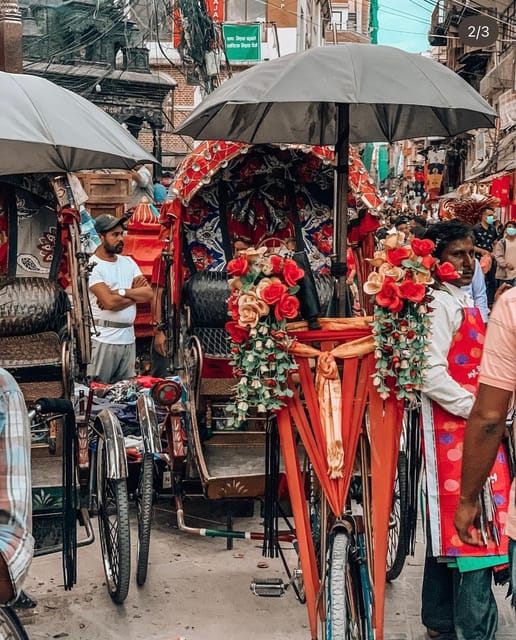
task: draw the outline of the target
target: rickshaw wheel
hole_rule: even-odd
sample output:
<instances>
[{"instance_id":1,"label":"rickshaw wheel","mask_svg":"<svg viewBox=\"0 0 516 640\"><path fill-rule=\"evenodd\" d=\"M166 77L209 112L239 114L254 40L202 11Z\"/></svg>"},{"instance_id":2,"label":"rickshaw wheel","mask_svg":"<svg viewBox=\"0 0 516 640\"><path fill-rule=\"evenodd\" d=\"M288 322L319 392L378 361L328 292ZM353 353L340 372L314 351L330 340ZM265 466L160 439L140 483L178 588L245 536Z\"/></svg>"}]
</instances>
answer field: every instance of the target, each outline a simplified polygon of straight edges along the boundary
<instances>
[{"instance_id":1,"label":"rickshaw wheel","mask_svg":"<svg viewBox=\"0 0 516 640\"><path fill-rule=\"evenodd\" d=\"M28 635L27 635L23 626L14 610L9 607L0 607L0 638L3 640L29 640Z\"/></svg>"},{"instance_id":2,"label":"rickshaw wheel","mask_svg":"<svg viewBox=\"0 0 516 640\"><path fill-rule=\"evenodd\" d=\"M123 603L128 594L130 578L130 557L131 553L128 496L126 479L112 479L107 477L107 463L104 438L99 437L97 448L97 472L98 514L99 530L105 575L109 594L113 601L117 604Z\"/></svg>"},{"instance_id":3,"label":"rickshaw wheel","mask_svg":"<svg viewBox=\"0 0 516 640\"><path fill-rule=\"evenodd\" d=\"M405 452L400 452L397 463L397 468L394 487L392 508L391 513L391 521L389 526L386 579L389 581L395 580L400 574L404 566L407 554L407 527L408 515L407 494L408 490L407 483L407 458Z\"/></svg>"},{"instance_id":4,"label":"rickshaw wheel","mask_svg":"<svg viewBox=\"0 0 516 640\"><path fill-rule=\"evenodd\" d=\"M329 554L328 580L327 589L328 623L327 636L329 640L338 640L346 638L348 621L346 595L347 573L347 567L350 541L348 535L344 532L338 531L333 538Z\"/></svg>"},{"instance_id":5,"label":"rickshaw wheel","mask_svg":"<svg viewBox=\"0 0 516 640\"><path fill-rule=\"evenodd\" d=\"M138 529L137 558L137 565L136 580L138 586L144 586L147 576L152 516L153 480L154 461L152 453L145 453L142 458L138 486L135 495L137 513Z\"/></svg>"}]
</instances>

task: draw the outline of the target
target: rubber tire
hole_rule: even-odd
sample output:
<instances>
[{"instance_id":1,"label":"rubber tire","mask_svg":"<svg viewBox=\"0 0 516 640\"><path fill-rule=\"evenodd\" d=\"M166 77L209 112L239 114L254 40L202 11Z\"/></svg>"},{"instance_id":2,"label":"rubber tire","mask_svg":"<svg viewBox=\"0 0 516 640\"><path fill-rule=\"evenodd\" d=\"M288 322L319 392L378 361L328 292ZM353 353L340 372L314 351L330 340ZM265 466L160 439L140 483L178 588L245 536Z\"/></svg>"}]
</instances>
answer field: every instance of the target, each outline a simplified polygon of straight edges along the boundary
<instances>
[{"instance_id":1,"label":"rubber tire","mask_svg":"<svg viewBox=\"0 0 516 640\"><path fill-rule=\"evenodd\" d=\"M108 591L111 598L116 604L123 604L128 594L130 579L131 551L128 495L126 479L108 479L105 474L107 469L104 438L99 437L97 447L97 478L99 534L101 543L104 569ZM109 535L114 532L113 538Z\"/></svg>"},{"instance_id":2,"label":"rubber tire","mask_svg":"<svg viewBox=\"0 0 516 640\"><path fill-rule=\"evenodd\" d=\"M15 611L10 607L0 607L0 638L3 640L29 640L29 638Z\"/></svg>"},{"instance_id":3,"label":"rubber tire","mask_svg":"<svg viewBox=\"0 0 516 640\"><path fill-rule=\"evenodd\" d=\"M387 566L386 579L390 582L399 577L404 566L407 555L407 527L409 526L408 519L408 492L407 469L408 464L405 452L401 451L398 456L397 467L397 472L393 492L393 501L392 514L397 507L399 510L399 517L396 517L397 523L395 527L389 529L388 548L389 553L389 547L395 548L391 564Z\"/></svg>"},{"instance_id":4,"label":"rubber tire","mask_svg":"<svg viewBox=\"0 0 516 640\"><path fill-rule=\"evenodd\" d=\"M154 475L154 463L153 454L149 453L145 453L142 458L138 485L135 498L136 502L138 526L137 557L137 562L136 581L138 586L144 586L147 576L152 517L153 485Z\"/></svg>"},{"instance_id":5,"label":"rubber tire","mask_svg":"<svg viewBox=\"0 0 516 640\"><path fill-rule=\"evenodd\" d=\"M328 640L343 640L347 638L348 620L346 588L346 576L348 569L348 558L350 541L348 535L343 531L337 531L334 535L329 552L329 557L327 583L327 597L328 609L327 634Z\"/></svg>"}]
</instances>

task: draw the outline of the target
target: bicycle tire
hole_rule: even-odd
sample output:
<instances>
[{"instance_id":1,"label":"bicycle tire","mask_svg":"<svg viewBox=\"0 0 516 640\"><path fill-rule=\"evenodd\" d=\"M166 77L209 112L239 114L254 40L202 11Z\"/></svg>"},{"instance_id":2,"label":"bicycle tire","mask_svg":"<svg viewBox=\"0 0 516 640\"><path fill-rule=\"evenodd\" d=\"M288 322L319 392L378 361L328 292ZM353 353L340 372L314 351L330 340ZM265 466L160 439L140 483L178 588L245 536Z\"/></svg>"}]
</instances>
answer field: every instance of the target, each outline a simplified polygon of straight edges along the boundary
<instances>
[{"instance_id":1,"label":"bicycle tire","mask_svg":"<svg viewBox=\"0 0 516 640\"><path fill-rule=\"evenodd\" d=\"M138 486L135 494L138 526L137 557L137 562L136 581L138 586L144 586L147 577L152 519L153 479L154 464L153 455L150 453L145 453L142 458Z\"/></svg>"},{"instance_id":2,"label":"bicycle tire","mask_svg":"<svg viewBox=\"0 0 516 640\"><path fill-rule=\"evenodd\" d=\"M0 607L0 640L30 640L24 628L15 611L10 607Z\"/></svg>"},{"instance_id":3,"label":"bicycle tire","mask_svg":"<svg viewBox=\"0 0 516 640\"><path fill-rule=\"evenodd\" d=\"M99 534L101 545L104 569L108 591L111 598L116 604L122 604L126 598L129 590L131 555L128 496L126 479L113 479L107 478L107 464L104 439L99 437L97 447L97 481Z\"/></svg>"},{"instance_id":4,"label":"bicycle tire","mask_svg":"<svg viewBox=\"0 0 516 640\"><path fill-rule=\"evenodd\" d=\"M390 582L396 579L400 575L405 563L408 552L408 541L407 537L409 524L408 505L408 486L407 469L408 463L406 453L400 450L398 457L396 474L393 495L393 502L391 514L394 523L389 529L386 579Z\"/></svg>"},{"instance_id":5,"label":"bicycle tire","mask_svg":"<svg viewBox=\"0 0 516 640\"><path fill-rule=\"evenodd\" d=\"M347 637L348 621L347 598L346 590L348 569L348 560L350 541L348 534L343 531L337 531L333 537L329 552L327 587L327 607L328 611L327 624L327 640L343 640Z\"/></svg>"}]
</instances>

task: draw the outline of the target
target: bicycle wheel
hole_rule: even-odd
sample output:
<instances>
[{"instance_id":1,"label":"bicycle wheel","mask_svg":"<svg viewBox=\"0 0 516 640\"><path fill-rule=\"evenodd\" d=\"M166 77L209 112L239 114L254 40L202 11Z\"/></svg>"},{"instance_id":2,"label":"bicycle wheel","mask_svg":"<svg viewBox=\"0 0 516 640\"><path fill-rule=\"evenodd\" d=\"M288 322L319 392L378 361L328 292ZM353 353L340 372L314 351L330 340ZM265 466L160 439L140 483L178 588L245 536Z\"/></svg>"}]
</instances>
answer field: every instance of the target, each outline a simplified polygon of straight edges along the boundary
<instances>
[{"instance_id":1,"label":"bicycle wheel","mask_svg":"<svg viewBox=\"0 0 516 640\"><path fill-rule=\"evenodd\" d=\"M135 495L137 513L138 529L137 560L137 566L136 579L138 587L144 585L147 575L152 516L153 480L154 461L152 453L145 453L142 458L138 486Z\"/></svg>"},{"instance_id":2,"label":"bicycle wheel","mask_svg":"<svg viewBox=\"0 0 516 640\"><path fill-rule=\"evenodd\" d=\"M104 439L99 436L97 447L97 481L99 533L100 537L105 575L109 594L113 601L118 604L123 603L128 593L130 577L130 534L127 484L125 479L113 479L107 478L107 458Z\"/></svg>"},{"instance_id":3,"label":"bicycle wheel","mask_svg":"<svg viewBox=\"0 0 516 640\"><path fill-rule=\"evenodd\" d=\"M9 607L0 607L0 640L29 640L28 636L23 626L14 610Z\"/></svg>"},{"instance_id":4,"label":"bicycle wheel","mask_svg":"<svg viewBox=\"0 0 516 640\"><path fill-rule=\"evenodd\" d=\"M386 577L387 581L393 581L399 576L404 566L407 554L408 508L407 456L402 450L398 456L396 476L394 486L391 519L389 529L387 555L387 564Z\"/></svg>"},{"instance_id":5,"label":"bicycle wheel","mask_svg":"<svg viewBox=\"0 0 516 640\"><path fill-rule=\"evenodd\" d=\"M328 561L327 592L327 640L343 640L347 638L348 618L346 590L349 546L350 544L349 537L344 531L337 531L333 538L329 552Z\"/></svg>"}]
</instances>

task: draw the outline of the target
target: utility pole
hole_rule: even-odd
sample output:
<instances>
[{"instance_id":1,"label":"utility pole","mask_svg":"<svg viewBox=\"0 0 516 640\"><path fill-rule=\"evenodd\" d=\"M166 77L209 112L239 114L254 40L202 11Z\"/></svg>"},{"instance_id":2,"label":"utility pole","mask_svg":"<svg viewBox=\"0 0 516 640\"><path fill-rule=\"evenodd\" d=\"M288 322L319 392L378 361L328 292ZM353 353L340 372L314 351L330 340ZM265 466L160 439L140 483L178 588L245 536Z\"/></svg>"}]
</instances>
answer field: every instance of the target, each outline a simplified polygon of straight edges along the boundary
<instances>
[{"instance_id":1,"label":"utility pole","mask_svg":"<svg viewBox=\"0 0 516 640\"><path fill-rule=\"evenodd\" d=\"M0 0L0 70L12 73L22 73L23 69L22 40L22 24L20 8L17 0Z\"/></svg>"}]
</instances>

